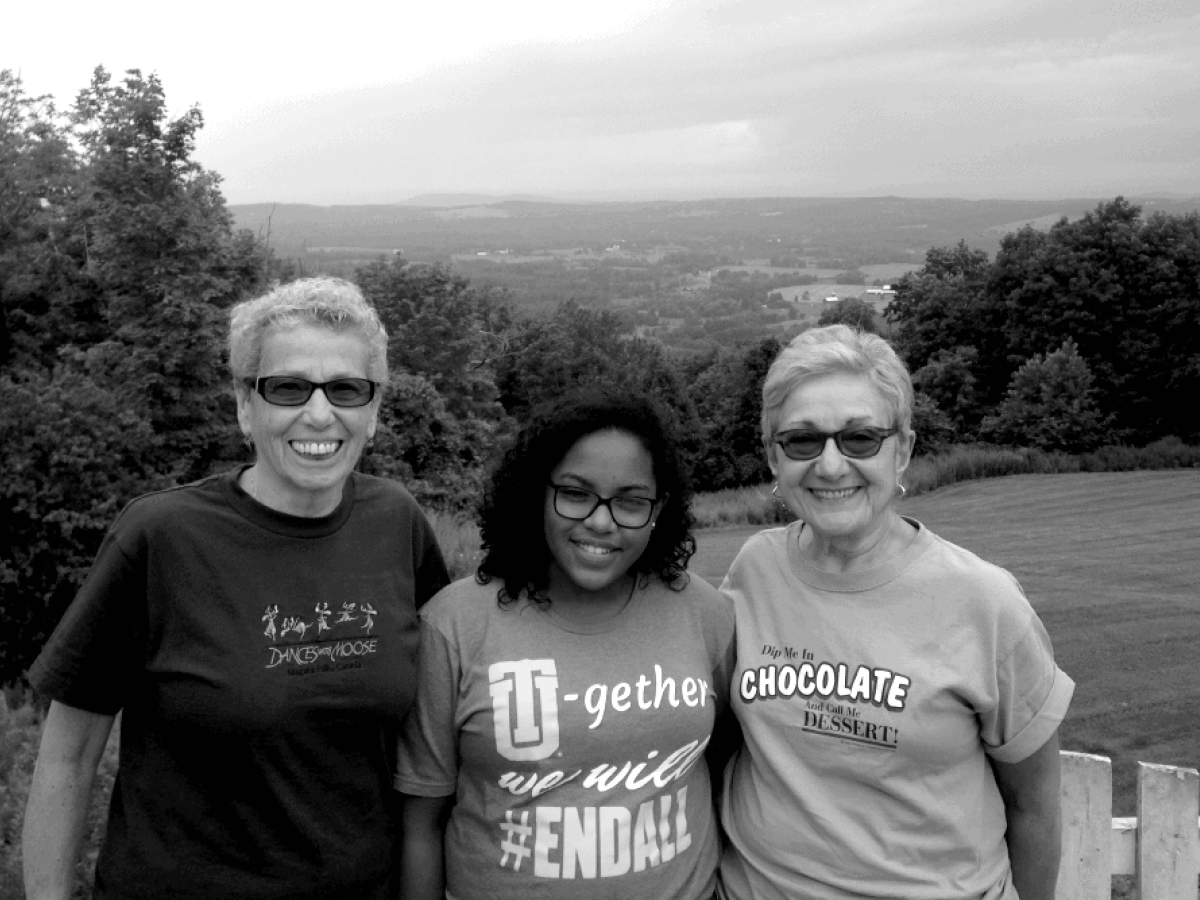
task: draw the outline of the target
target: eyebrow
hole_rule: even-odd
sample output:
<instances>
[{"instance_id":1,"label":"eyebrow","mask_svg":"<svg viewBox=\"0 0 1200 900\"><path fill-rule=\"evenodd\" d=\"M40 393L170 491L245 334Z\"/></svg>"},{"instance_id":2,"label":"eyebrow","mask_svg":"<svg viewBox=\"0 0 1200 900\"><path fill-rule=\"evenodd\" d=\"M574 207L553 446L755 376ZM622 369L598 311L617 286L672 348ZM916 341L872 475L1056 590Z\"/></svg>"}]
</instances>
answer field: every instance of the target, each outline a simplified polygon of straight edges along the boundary
<instances>
[{"instance_id":1,"label":"eyebrow","mask_svg":"<svg viewBox=\"0 0 1200 900\"><path fill-rule=\"evenodd\" d=\"M569 471L562 473L555 481L561 481L564 479L572 479L581 486L598 493L595 489L596 485L592 482L585 478ZM657 489L647 484L639 483L628 484L618 488L618 494L636 491L643 491L651 494L655 494Z\"/></svg>"},{"instance_id":2,"label":"eyebrow","mask_svg":"<svg viewBox=\"0 0 1200 900\"><path fill-rule=\"evenodd\" d=\"M808 430L822 430L811 420L800 420L799 422L793 423L788 422L780 424L778 431L801 429ZM888 426L871 426L872 415L864 415L862 416L855 416L845 420L838 430L850 427L860 426L883 427Z\"/></svg>"}]
</instances>

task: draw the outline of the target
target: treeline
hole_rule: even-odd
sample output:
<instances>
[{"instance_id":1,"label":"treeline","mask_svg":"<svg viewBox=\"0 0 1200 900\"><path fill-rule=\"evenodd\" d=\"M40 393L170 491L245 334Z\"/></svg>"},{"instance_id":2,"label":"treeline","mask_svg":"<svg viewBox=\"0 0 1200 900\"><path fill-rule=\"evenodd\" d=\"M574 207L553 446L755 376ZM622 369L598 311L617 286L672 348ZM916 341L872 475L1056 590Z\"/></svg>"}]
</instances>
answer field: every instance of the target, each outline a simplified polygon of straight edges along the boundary
<instances>
[{"instance_id":1,"label":"treeline","mask_svg":"<svg viewBox=\"0 0 1200 900\"><path fill-rule=\"evenodd\" d=\"M964 244L929 250L924 267L900 279L886 314L893 326L895 345L912 370L919 394L920 429L930 444L978 440L1079 453L1113 442L1140 445L1171 434L1193 443L1200 434L1200 422L1189 412L1200 393L1200 216L1157 213L1143 218L1140 208L1118 197L1071 223L1064 218L1044 233L1027 226L1005 237L994 260Z\"/></svg>"},{"instance_id":2,"label":"treeline","mask_svg":"<svg viewBox=\"0 0 1200 900\"><path fill-rule=\"evenodd\" d=\"M238 432L224 357L225 315L230 304L265 289L281 269L255 234L234 231L215 175L191 159L200 111L170 119L159 80L130 71L118 82L99 69L68 112L60 113L49 99L28 96L11 72L0 73L0 379L7 400L0 412L4 479L0 592L0 684L19 678L76 590L113 515L136 494L192 480L248 460ZM1050 449L1083 449L1107 441L1145 442L1172 433L1194 441L1198 428L1187 414L1200 378L1197 335L1200 235L1196 216L1143 218L1119 199L1074 224L1012 234L994 263L966 247L930 250L925 267L902 281L889 315L894 340L913 368L920 388L916 424L925 448L983 438ZM674 419L699 490L710 491L768 481L758 430L761 382L779 346L773 337L730 340L701 354L674 354L658 341L637 337L631 318L564 299L541 316L518 315L502 288L473 282L441 265L411 264L394 254L357 267L350 274L379 308L389 332L392 386L385 395L376 440L362 462L365 470L401 479L430 508L466 513L477 503L491 459L533 405L582 384L652 393ZM847 318L863 327L878 327L868 305L829 304L821 322ZM730 278L725 302L741 307L741 281Z\"/></svg>"}]
</instances>

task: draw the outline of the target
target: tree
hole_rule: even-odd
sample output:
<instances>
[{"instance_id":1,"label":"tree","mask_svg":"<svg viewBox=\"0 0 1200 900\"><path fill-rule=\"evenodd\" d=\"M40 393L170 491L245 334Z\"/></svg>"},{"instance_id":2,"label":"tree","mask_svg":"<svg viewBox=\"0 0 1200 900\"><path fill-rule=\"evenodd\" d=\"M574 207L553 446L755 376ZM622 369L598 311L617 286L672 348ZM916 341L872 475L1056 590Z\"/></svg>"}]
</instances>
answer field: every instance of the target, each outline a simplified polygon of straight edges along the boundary
<instances>
[{"instance_id":1,"label":"tree","mask_svg":"<svg viewBox=\"0 0 1200 900\"><path fill-rule=\"evenodd\" d=\"M979 347L988 336L984 313L984 292L988 270L987 254L982 251L973 251L961 240L954 248L931 248L927 253L924 267L901 278L895 285L896 294L885 311L886 318L896 326L893 343L912 371L920 370L938 350L959 346Z\"/></svg>"},{"instance_id":2,"label":"tree","mask_svg":"<svg viewBox=\"0 0 1200 900\"><path fill-rule=\"evenodd\" d=\"M818 320L818 326L825 326L835 324L844 324L860 330L878 334L878 330L873 307L861 298L854 297L841 300L837 302L826 303Z\"/></svg>"},{"instance_id":3,"label":"tree","mask_svg":"<svg viewBox=\"0 0 1200 900\"><path fill-rule=\"evenodd\" d=\"M402 478L420 501L442 508L466 509L479 497L483 466L512 422L500 402L494 374L494 358L503 353L512 317L503 297L492 290L472 288L467 280L438 265L411 264L399 257L381 258L357 270L355 279L378 310L389 335L389 361L393 382L384 399L375 447L364 463L365 471Z\"/></svg>"},{"instance_id":4,"label":"tree","mask_svg":"<svg viewBox=\"0 0 1200 900\"><path fill-rule=\"evenodd\" d=\"M973 347L960 347L936 351L925 365L912 375L914 389L930 399L942 414L948 416L948 424L959 441L969 440L974 436L983 413L979 400L975 372L978 362L978 351Z\"/></svg>"},{"instance_id":5,"label":"tree","mask_svg":"<svg viewBox=\"0 0 1200 900\"><path fill-rule=\"evenodd\" d=\"M1187 437L1200 436L1200 427L1192 417L1182 423L1177 415L1200 391L1200 219L1198 215L1141 217L1141 209L1119 197L1072 223L1063 218L1044 235L1027 228L1004 239L987 285L1005 355L1010 363L1027 360L1071 338L1095 375L1097 403L1115 416L1114 425L1123 438L1141 442L1174 433Z\"/></svg>"},{"instance_id":6,"label":"tree","mask_svg":"<svg viewBox=\"0 0 1200 900\"><path fill-rule=\"evenodd\" d=\"M1092 374L1073 341L1068 339L1055 352L1034 356L1014 373L1007 396L996 413L982 421L981 434L986 439L1003 443L1071 453L1085 452L1099 446L1108 436L1107 423L1096 402L1092 388Z\"/></svg>"},{"instance_id":7,"label":"tree","mask_svg":"<svg viewBox=\"0 0 1200 900\"><path fill-rule=\"evenodd\" d=\"M703 448L697 459L695 472L697 489L708 491L760 484L771 479L761 441L762 385L771 364L781 348L776 338L768 338L740 352L732 351L712 355L704 366L686 379L695 400L697 416L703 430Z\"/></svg>"},{"instance_id":8,"label":"tree","mask_svg":"<svg viewBox=\"0 0 1200 900\"><path fill-rule=\"evenodd\" d=\"M6 472L3 556L0 560L0 611L13 624L0 678L18 678L69 600L114 513L135 495L198 477L242 455L223 355L225 308L259 286L262 256L252 236L233 234L217 177L191 160L195 133L203 125L198 109L171 121L160 82L133 70L117 85L99 68L64 123L49 103L24 97L19 80L0 74L0 280L7 340L0 374L8 402L0 419Z\"/></svg>"},{"instance_id":9,"label":"tree","mask_svg":"<svg viewBox=\"0 0 1200 900\"><path fill-rule=\"evenodd\" d=\"M515 324L509 334L505 351L496 360L496 380L501 403L513 417L521 421L531 408L583 386L601 386L620 391L639 391L659 402L681 437L681 455L691 465L703 448L695 410L681 376L658 342L632 336L622 318L609 310L590 310L568 300L560 305L551 317L529 318Z\"/></svg>"}]
</instances>

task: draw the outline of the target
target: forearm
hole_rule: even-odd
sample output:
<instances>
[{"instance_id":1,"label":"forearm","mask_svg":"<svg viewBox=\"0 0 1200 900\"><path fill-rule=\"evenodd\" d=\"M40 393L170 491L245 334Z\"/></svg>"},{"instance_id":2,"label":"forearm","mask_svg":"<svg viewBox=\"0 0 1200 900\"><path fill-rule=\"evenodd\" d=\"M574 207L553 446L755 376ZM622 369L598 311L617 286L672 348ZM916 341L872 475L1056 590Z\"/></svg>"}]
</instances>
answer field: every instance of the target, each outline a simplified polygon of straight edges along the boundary
<instances>
[{"instance_id":1,"label":"forearm","mask_svg":"<svg viewBox=\"0 0 1200 900\"><path fill-rule=\"evenodd\" d=\"M450 805L449 798L423 798L410 796L405 798L402 820L403 830L400 860L400 900L443 900L445 889L444 854L444 839L445 813Z\"/></svg>"},{"instance_id":2,"label":"forearm","mask_svg":"<svg viewBox=\"0 0 1200 900\"><path fill-rule=\"evenodd\" d=\"M84 833L94 773L73 766L39 760L33 778L23 827L22 850L26 894L29 900L69 900L73 893L74 871Z\"/></svg>"},{"instance_id":3,"label":"forearm","mask_svg":"<svg viewBox=\"0 0 1200 900\"><path fill-rule=\"evenodd\" d=\"M1008 828L1006 836L1014 886L1021 900L1054 900L1061 853L1061 817L1058 808L1026 811L1010 810L1007 824Z\"/></svg>"},{"instance_id":4,"label":"forearm","mask_svg":"<svg viewBox=\"0 0 1200 900\"><path fill-rule=\"evenodd\" d=\"M22 836L23 870L27 900L69 900L73 893L74 871L85 829L95 772L113 721L112 717L95 714L53 703L43 727L42 738L26 808Z\"/></svg>"}]
</instances>

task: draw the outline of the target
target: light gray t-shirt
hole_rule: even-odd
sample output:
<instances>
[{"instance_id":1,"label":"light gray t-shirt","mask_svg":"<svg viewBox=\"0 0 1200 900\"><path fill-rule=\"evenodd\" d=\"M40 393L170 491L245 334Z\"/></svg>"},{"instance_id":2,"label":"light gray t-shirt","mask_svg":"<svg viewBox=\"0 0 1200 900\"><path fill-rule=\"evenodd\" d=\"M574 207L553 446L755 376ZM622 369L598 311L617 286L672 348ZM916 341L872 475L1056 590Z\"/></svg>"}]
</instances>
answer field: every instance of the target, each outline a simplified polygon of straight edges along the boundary
<instances>
[{"instance_id":1,"label":"light gray t-shirt","mask_svg":"<svg viewBox=\"0 0 1200 900\"><path fill-rule=\"evenodd\" d=\"M733 611L727 599L694 575L682 591L671 591L654 578L613 618L584 628L524 599L505 609L497 604L497 582L482 587L469 578L447 587L422 609L418 695L401 739L396 789L412 795L456 797L445 836L447 896L457 900L654 897L658 900L707 900L714 891L719 843L704 752L717 714L726 706L733 658Z\"/></svg>"},{"instance_id":2,"label":"light gray t-shirt","mask_svg":"<svg viewBox=\"0 0 1200 900\"><path fill-rule=\"evenodd\" d=\"M1013 899L1005 838L1005 810L987 758L1016 763L1042 747L1062 721L1075 685L1055 664L1048 636L1013 575L909 521L920 529L906 553L870 571L833 575L802 565L798 555L799 523L758 533L741 550L721 588L737 610L738 653L731 700L746 742L728 773L721 817L731 842L721 866L724 889L731 900L847 900L864 897Z\"/></svg>"}]
</instances>

